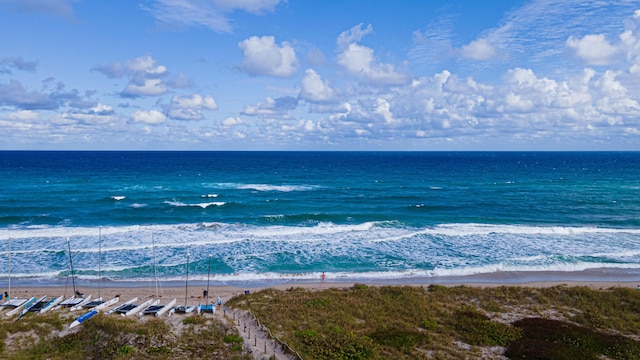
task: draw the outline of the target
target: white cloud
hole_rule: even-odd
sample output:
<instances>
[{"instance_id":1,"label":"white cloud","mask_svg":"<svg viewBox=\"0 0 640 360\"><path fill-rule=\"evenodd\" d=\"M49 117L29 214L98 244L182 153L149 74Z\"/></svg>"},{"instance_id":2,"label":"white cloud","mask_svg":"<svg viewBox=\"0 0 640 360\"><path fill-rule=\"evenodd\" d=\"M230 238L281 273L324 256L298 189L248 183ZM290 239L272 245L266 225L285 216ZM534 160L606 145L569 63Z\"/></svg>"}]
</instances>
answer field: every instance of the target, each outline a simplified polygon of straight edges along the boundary
<instances>
[{"instance_id":1,"label":"white cloud","mask_svg":"<svg viewBox=\"0 0 640 360\"><path fill-rule=\"evenodd\" d=\"M581 40L571 36L567 39L566 46L573 51L575 55L589 65L608 65L614 60L619 51L619 49L609 43L603 34L599 34L597 35L586 35Z\"/></svg>"},{"instance_id":2,"label":"white cloud","mask_svg":"<svg viewBox=\"0 0 640 360\"><path fill-rule=\"evenodd\" d=\"M469 59L478 60L489 60L495 58L497 54L495 47L486 39L477 39L466 45L461 48L461 52L462 56Z\"/></svg>"},{"instance_id":3,"label":"white cloud","mask_svg":"<svg viewBox=\"0 0 640 360\"><path fill-rule=\"evenodd\" d=\"M158 65L156 60L151 57L147 55L130 60L125 63L127 69L129 73L136 74L144 73L153 76L164 76L167 71L166 66Z\"/></svg>"},{"instance_id":4,"label":"white cloud","mask_svg":"<svg viewBox=\"0 0 640 360\"><path fill-rule=\"evenodd\" d=\"M386 64L378 63L374 57L372 49L355 43L350 43L343 52L339 53L337 57L338 63L344 67L350 74L360 77L364 81L382 85L397 85L405 83L407 80L406 76L400 73L396 72L394 66L390 64Z\"/></svg>"},{"instance_id":5,"label":"white cloud","mask_svg":"<svg viewBox=\"0 0 640 360\"><path fill-rule=\"evenodd\" d=\"M143 79L142 83L130 81L122 92L122 96L157 96L165 94L168 90L167 86L163 83L161 79Z\"/></svg>"},{"instance_id":6,"label":"white cloud","mask_svg":"<svg viewBox=\"0 0 640 360\"><path fill-rule=\"evenodd\" d=\"M182 26L202 26L217 32L230 33L233 29L231 20L226 16L236 10L241 10L255 14L260 14L266 11L272 12L282 0L244 0L240 1L228 0L157 0L146 9L150 14L160 21L171 24L176 24Z\"/></svg>"},{"instance_id":7,"label":"white cloud","mask_svg":"<svg viewBox=\"0 0 640 360\"><path fill-rule=\"evenodd\" d=\"M306 69L305 75L301 81L302 88L300 94L300 98L313 102L319 102L332 100L334 96L334 93L327 81L323 81L320 75L312 69Z\"/></svg>"},{"instance_id":8,"label":"white cloud","mask_svg":"<svg viewBox=\"0 0 640 360\"><path fill-rule=\"evenodd\" d=\"M297 104L297 99L290 97L283 97L274 99L270 97L266 97L265 102L261 102L255 105L246 106L242 112L243 115L260 117L268 119L290 119L291 117L288 113L296 108Z\"/></svg>"},{"instance_id":9,"label":"white cloud","mask_svg":"<svg viewBox=\"0 0 640 360\"><path fill-rule=\"evenodd\" d=\"M364 36L373 32L373 28L371 24L367 25L367 27L363 29L363 24L361 23L348 30L343 32L338 36L337 41L337 45L339 49L343 49L352 43L361 41Z\"/></svg>"},{"instance_id":10,"label":"white cloud","mask_svg":"<svg viewBox=\"0 0 640 360\"><path fill-rule=\"evenodd\" d=\"M222 125L226 127L230 127L238 125L243 124L243 120L241 118L237 117L228 117L222 121Z\"/></svg>"},{"instance_id":11,"label":"white cloud","mask_svg":"<svg viewBox=\"0 0 640 360\"><path fill-rule=\"evenodd\" d=\"M144 111L140 110L136 110L130 116L133 121L141 123L154 125L164 123L166 120L166 116L162 113L156 110Z\"/></svg>"},{"instance_id":12,"label":"white cloud","mask_svg":"<svg viewBox=\"0 0 640 360\"><path fill-rule=\"evenodd\" d=\"M237 68L252 75L267 75L279 77L289 77L298 69L298 61L294 49L286 41L279 47L275 42L275 37L271 36L263 36L261 37L253 36L240 42L238 45L243 52L245 57L242 64Z\"/></svg>"},{"instance_id":13,"label":"white cloud","mask_svg":"<svg viewBox=\"0 0 640 360\"><path fill-rule=\"evenodd\" d=\"M18 121L33 121L38 119L39 115L38 116L39 113L35 111L29 110L18 110L20 111L13 112L8 114L7 117L9 120Z\"/></svg>"},{"instance_id":14,"label":"white cloud","mask_svg":"<svg viewBox=\"0 0 640 360\"><path fill-rule=\"evenodd\" d=\"M204 118L203 114L203 110L209 110L211 111L219 109L215 100L209 95L203 96L199 94L194 94L190 96L184 96L176 95L172 97L168 112L168 116L173 119L182 120L201 120Z\"/></svg>"},{"instance_id":15,"label":"white cloud","mask_svg":"<svg viewBox=\"0 0 640 360\"><path fill-rule=\"evenodd\" d=\"M165 94L168 90L167 84L161 79L168 74L167 68L163 65L159 65L155 59L148 55L126 61L124 64L118 62L94 67L94 70L104 74L110 78L119 78L126 77L130 80L121 93L121 96L127 97L150 96L157 96Z\"/></svg>"}]
</instances>

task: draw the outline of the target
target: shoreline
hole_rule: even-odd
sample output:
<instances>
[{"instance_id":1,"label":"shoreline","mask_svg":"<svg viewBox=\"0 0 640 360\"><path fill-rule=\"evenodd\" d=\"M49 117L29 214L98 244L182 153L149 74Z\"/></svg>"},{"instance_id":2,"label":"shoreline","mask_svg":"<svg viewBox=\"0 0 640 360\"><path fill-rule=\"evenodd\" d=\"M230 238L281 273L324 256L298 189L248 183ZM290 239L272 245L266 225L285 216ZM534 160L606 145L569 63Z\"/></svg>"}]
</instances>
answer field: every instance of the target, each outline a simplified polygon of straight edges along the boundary
<instances>
[{"instance_id":1,"label":"shoreline","mask_svg":"<svg viewBox=\"0 0 640 360\"><path fill-rule=\"evenodd\" d=\"M603 290L614 287L635 288L640 286L640 269L614 269L600 269L576 272L502 272L453 277L384 279L331 279L331 274L327 272L327 279L279 281L258 281L227 284L211 281L209 287L209 296L208 301L203 295L207 285L206 281L190 281L185 290L185 282L176 280L159 282L157 290L160 298L169 300L175 298L178 304L186 303L192 305L211 303L219 297L225 302L234 296L243 294L247 291L254 292L269 288L283 291L292 288L301 288L314 291L336 288L348 288L358 284L370 286L410 286L427 287L431 285L488 287L507 286L536 287L571 286L585 286L595 290ZM78 279L75 287L87 295L92 294L94 298L100 295L105 299L119 295L122 302L137 297L141 300L156 297L156 285L154 281L132 281L94 280ZM11 282L11 296L15 298L47 295L52 296L64 295L67 297L73 294L72 284L65 279L52 282L44 280L34 281L17 280ZM0 292L8 291L7 279L0 280Z\"/></svg>"},{"instance_id":2,"label":"shoreline","mask_svg":"<svg viewBox=\"0 0 640 360\"><path fill-rule=\"evenodd\" d=\"M351 276L347 277L333 277L330 272L326 272L326 280L294 277L287 278L283 277L270 279L240 280L229 281L209 280L210 287L225 287L253 289L258 288L304 286L310 284L323 283L336 285L361 283L375 285L474 285L478 284L511 285L515 286L533 283L587 283L591 282L604 283L632 283L640 286L640 269L634 268L598 268L579 271L501 271L468 275L440 276L366 277ZM75 278L76 287L100 288L155 288L156 284L160 288L185 287L185 279L178 279L174 277L169 280L158 279L158 281L151 279L114 280L106 278L99 279ZM11 278L11 287L37 287L41 288L54 287L73 287L70 278ZM189 279L189 287L207 287L207 281ZM0 289L8 288L8 277L0 277Z\"/></svg>"}]
</instances>

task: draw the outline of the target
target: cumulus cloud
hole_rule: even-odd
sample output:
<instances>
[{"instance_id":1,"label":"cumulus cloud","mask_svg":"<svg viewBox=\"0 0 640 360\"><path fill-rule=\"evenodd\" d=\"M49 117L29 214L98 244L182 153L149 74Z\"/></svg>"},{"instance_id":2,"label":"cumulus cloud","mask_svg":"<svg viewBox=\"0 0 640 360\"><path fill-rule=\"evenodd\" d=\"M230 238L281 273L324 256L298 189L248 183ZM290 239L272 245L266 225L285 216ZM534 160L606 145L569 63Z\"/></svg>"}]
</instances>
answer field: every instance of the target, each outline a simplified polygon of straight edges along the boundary
<instances>
[{"instance_id":1,"label":"cumulus cloud","mask_svg":"<svg viewBox=\"0 0 640 360\"><path fill-rule=\"evenodd\" d=\"M168 75L167 67L159 65L155 59L148 55L129 60L124 63L115 62L105 65L98 65L92 69L99 72L110 78L120 78L127 77L129 81L121 93L122 97L157 96L165 94L168 90L168 84L161 79Z\"/></svg>"},{"instance_id":2,"label":"cumulus cloud","mask_svg":"<svg viewBox=\"0 0 640 360\"><path fill-rule=\"evenodd\" d=\"M246 106L242 112L243 115L267 118L290 118L289 111L294 110L298 103L298 99L288 96L287 96L274 99L268 96L265 101L254 105Z\"/></svg>"},{"instance_id":3,"label":"cumulus cloud","mask_svg":"<svg viewBox=\"0 0 640 360\"><path fill-rule=\"evenodd\" d=\"M116 115L112 107L104 104L99 103L88 111L84 112L74 111L68 111L61 114L60 118L67 121L71 121L78 124L85 125L107 124L115 120L117 116Z\"/></svg>"},{"instance_id":4,"label":"cumulus cloud","mask_svg":"<svg viewBox=\"0 0 640 360\"><path fill-rule=\"evenodd\" d=\"M203 96L199 94L194 94L190 96L184 96L176 95L172 97L171 102L168 108L168 116L173 119L182 120L201 120L204 118L203 114L203 110L211 110L209 111L217 110L218 107L214 99L209 95Z\"/></svg>"},{"instance_id":5,"label":"cumulus cloud","mask_svg":"<svg viewBox=\"0 0 640 360\"><path fill-rule=\"evenodd\" d=\"M38 119L39 117L38 112L30 110L21 110L19 111L13 112L8 114L7 117L9 120L20 121L33 121Z\"/></svg>"},{"instance_id":6,"label":"cumulus cloud","mask_svg":"<svg viewBox=\"0 0 640 360\"><path fill-rule=\"evenodd\" d=\"M276 7L282 0L247 0L239 1L217 0L157 0L149 6L145 8L151 15L161 22L183 26L201 26L217 32L226 33L232 32L233 28L231 20L226 16L236 10L241 10L249 13L258 14L274 11Z\"/></svg>"},{"instance_id":7,"label":"cumulus cloud","mask_svg":"<svg viewBox=\"0 0 640 360\"><path fill-rule=\"evenodd\" d=\"M294 50L292 46L285 41L280 47L275 42L275 37L271 36L263 36L261 37L253 36L240 42L238 45L243 52L245 57L242 64L238 66L239 69L251 75L266 75L280 77L289 77L298 69L298 61Z\"/></svg>"},{"instance_id":8,"label":"cumulus cloud","mask_svg":"<svg viewBox=\"0 0 640 360\"><path fill-rule=\"evenodd\" d=\"M304 76L301 81L302 89L301 87L300 98L312 102L320 102L332 100L334 96L333 89L329 85L327 81L323 81L320 75L312 69L307 69Z\"/></svg>"},{"instance_id":9,"label":"cumulus cloud","mask_svg":"<svg viewBox=\"0 0 640 360\"><path fill-rule=\"evenodd\" d=\"M461 48L461 55L465 58L476 60L489 60L495 58L497 54L495 47L486 39L477 39L466 45Z\"/></svg>"},{"instance_id":10,"label":"cumulus cloud","mask_svg":"<svg viewBox=\"0 0 640 360\"><path fill-rule=\"evenodd\" d=\"M407 77L403 74L396 72L394 66L391 64L378 63L374 57L374 53L373 49L358 44L352 43L342 52L338 54L337 59L338 63L351 74L356 76L367 82L383 85L399 85L407 82Z\"/></svg>"},{"instance_id":11,"label":"cumulus cloud","mask_svg":"<svg viewBox=\"0 0 640 360\"><path fill-rule=\"evenodd\" d=\"M58 108L59 104L48 94L35 91L27 91L21 83L16 80L11 80L9 83L5 84L0 83L0 105L11 106L26 110L50 110Z\"/></svg>"},{"instance_id":12,"label":"cumulus cloud","mask_svg":"<svg viewBox=\"0 0 640 360\"><path fill-rule=\"evenodd\" d=\"M607 65L611 63L619 53L619 49L611 44L602 33L597 35L587 35L580 39L570 36L567 40L566 45L576 56L587 64L592 65Z\"/></svg>"},{"instance_id":13,"label":"cumulus cloud","mask_svg":"<svg viewBox=\"0 0 640 360\"><path fill-rule=\"evenodd\" d=\"M228 117L222 121L222 125L226 127L230 127L235 126L242 124L243 124L243 120L241 118L237 117Z\"/></svg>"},{"instance_id":14,"label":"cumulus cloud","mask_svg":"<svg viewBox=\"0 0 640 360\"><path fill-rule=\"evenodd\" d=\"M0 74L12 74L12 69L29 72L35 72L37 64L37 61L29 61L25 60L21 57L8 57L4 58L0 58Z\"/></svg>"},{"instance_id":15,"label":"cumulus cloud","mask_svg":"<svg viewBox=\"0 0 640 360\"><path fill-rule=\"evenodd\" d=\"M372 31L370 24L366 29L362 29L362 23L347 31L341 34L338 38L339 52L337 56L338 63L349 73L360 78L363 81L381 85L399 85L407 82L407 77L403 74L396 72L393 65L380 63L374 58L374 50L370 48L357 43L364 36Z\"/></svg>"},{"instance_id":16,"label":"cumulus cloud","mask_svg":"<svg viewBox=\"0 0 640 360\"><path fill-rule=\"evenodd\" d=\"M161 112L156 110L144 111L140 110L136 110L129 116L134 122L147 124L151 125L155 125L163 123L166 121L166 116Z\"/></svg>"}]
</instances>

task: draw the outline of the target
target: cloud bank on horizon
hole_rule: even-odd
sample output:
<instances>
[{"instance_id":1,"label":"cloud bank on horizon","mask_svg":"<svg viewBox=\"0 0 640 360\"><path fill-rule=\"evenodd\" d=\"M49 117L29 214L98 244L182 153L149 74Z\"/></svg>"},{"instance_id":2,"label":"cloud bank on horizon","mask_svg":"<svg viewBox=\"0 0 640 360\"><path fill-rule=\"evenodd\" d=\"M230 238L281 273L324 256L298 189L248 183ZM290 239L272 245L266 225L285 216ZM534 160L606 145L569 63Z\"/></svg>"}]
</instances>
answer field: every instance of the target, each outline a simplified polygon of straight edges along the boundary
<instances>
[{"instance_id":1,"label":"cloud bank on horizon","mask_svg":"<svg viewBox=\"0 0 640 360\"><path fill-rule=\"evenodd\" d=\"M193 150L640 150L640 5L637 1L549 0L491 2L435 0L422 2L273 0L147 0L119 2L96 2L84 0L0 0L0 32L6 35L0 44L0 149Z\"/></svg>"}]
</instances>

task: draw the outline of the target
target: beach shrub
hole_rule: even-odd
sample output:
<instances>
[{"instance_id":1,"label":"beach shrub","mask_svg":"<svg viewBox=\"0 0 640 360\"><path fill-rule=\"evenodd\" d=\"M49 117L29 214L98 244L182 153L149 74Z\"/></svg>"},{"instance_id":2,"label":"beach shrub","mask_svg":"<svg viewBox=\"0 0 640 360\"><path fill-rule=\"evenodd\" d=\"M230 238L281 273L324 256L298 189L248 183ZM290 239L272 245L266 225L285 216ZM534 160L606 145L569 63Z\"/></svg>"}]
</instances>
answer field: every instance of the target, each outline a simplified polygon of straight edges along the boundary
<instances>
[{"instance_id":1,"label":"beach shrub","mask_svg":"<svg viewBox=\"0 0 640 360\"><path fill-rule=\"evenodd\" d=\"M472 345L491 346L506 346L521 337L521 330L506 324L490 320L487 316L472 308L467 307L460 310L455 314L453 319L454 323L454 327L458 330L463 337L464 341Z\"/></svg>"},{"instance_id":2,"label":"beach shrub","mask_svg":"<svg viewBox=\"0 0 640 360\"><path fill-rule=\"evenodd\" d=\"M308 330L297 332L296 335L304 346L300 352L303 358L320 359L351 359L355 360L362 359L372 359L376 353L376 345L371 339L365 336L359 336L351 332L345 332L340 329L333 329L335 330L325 334L320 334L312 330Z\"/></svg>"},{"instance_id":3,"label":"beach shrub","mask_svg":"<svg viewBox=\"0 0 640 360\"><path fill-rule=\"evenodd\" d=\"M548 359L571 360L594 360L603 358L620 359L640 359L640 342L617 334L611 334L565 322L554 320L538 318L527 318L514 322L514 326L522 329L523 336L511 344L504 354L513 359Z\"/></svg>"}]
</instances>

